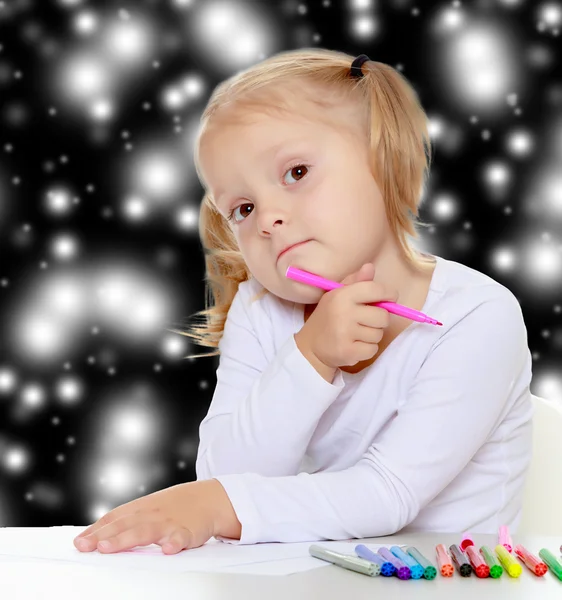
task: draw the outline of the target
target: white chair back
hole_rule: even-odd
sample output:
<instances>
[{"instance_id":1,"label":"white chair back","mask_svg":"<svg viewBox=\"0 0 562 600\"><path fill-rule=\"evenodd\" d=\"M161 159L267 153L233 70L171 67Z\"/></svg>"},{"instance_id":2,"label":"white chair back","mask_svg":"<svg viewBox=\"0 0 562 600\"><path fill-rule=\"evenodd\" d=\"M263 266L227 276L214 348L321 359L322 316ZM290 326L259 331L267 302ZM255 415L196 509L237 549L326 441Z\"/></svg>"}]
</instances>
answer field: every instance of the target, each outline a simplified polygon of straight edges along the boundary
<instances>
[{"instance_id":1,"label":"white chair back","mask_svg":"<svg viewBox=\"0 0 562 600\"><path fill-rule=\"evenodd\" d=\"M533 401L535 409L533 420L533 454L526 481L524 496L522 516L517 534L562 535L562 405L533 395Z\"/></svg>"}]
</instances>

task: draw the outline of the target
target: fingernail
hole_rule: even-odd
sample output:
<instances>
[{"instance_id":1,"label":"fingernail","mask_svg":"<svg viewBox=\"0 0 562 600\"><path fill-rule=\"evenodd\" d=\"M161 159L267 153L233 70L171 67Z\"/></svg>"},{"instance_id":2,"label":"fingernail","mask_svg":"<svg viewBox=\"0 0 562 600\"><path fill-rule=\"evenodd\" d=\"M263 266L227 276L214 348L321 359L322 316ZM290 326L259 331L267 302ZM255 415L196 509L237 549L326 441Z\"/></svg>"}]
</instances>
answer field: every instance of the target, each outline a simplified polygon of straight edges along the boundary
<instances>
[{"instance_id":1,"label":"fingernail","mask_svg":"<svg viewBox=\"0 0 562 600\"><path fill-rule=\"evenodd\" d=\"M81 538L76 540L76 544L77 544L79 548L83 548L84 549L88 547L89 547L89 541L83 538Z\"/></svg>"},{"instance_id":2,"label":"fingernail","mask_svg":"<svg viewBox=\"0 0 562 600\"><path fill-rule=\"evenodd\" d=\"M107 549L111 547L111 542L105 540L100 542L99 542L98 546L103 549Z\"/></svg>"}]
</instances>

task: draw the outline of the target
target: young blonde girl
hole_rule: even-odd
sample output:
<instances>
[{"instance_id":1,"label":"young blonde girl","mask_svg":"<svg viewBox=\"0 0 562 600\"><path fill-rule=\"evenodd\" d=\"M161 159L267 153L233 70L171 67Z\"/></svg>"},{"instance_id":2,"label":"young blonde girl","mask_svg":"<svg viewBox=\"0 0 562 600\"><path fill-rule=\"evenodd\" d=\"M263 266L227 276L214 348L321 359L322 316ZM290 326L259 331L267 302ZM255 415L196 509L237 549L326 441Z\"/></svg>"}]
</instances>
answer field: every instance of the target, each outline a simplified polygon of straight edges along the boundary
<instances>
[{"instance_id":1,"label":"young blonde girl","mask_svg":"<svg viewBox=\"0 0 562 600\"><path fill-rule=\"evenodd\" d=\"M187 334L220 355L216 387L208 413L201 424L196 481L168 488L117 507L84 531L74 543L81 551L115 552L138 545L158 543L166 554L202 545L213 536L234 543L285 542L385 536L401 530L490 533L505 524L515 530L520 519L523 487L531 449L531 360L521 308L511 292L493 279L461 264L417 251L410 241L417 236L418 210L431 156L427 120L415 92L402 75L385 64L331 50L309 49L280 53L218 85L203 114L194 159L205 193L201 207L200 233L205 251L210 303L202 314L204 323ZM386 299L420 310L444 323L442 327L410 321L371 304ZM285 277L290 264L346 285L328 293Z\"/></svg>"}]
</instances>

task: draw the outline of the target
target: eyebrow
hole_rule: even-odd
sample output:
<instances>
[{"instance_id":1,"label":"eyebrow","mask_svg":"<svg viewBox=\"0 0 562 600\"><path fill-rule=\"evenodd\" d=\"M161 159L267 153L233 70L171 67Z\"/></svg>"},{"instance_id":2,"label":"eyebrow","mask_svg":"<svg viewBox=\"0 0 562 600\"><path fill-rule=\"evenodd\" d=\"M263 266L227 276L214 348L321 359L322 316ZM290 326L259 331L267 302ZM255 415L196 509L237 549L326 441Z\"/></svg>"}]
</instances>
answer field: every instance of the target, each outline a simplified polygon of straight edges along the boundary
<instances>
[{"instance_id":1,"label":"eyebrow","mask_svg":"<svg viewBox=\"0 0 562 600\"><path fill-rule=\"evenodd\" d=\"M285 146L291 146L298 145L306 141L304 137L291 140L284 140L278 143L271 146L266 150L264 152L260 153L260 157L262 160L267 157L274 155L279 151ZM218 205L220 199L225 192L225 190L219 189L217 194L218 195L214 196L216 204Z\"/></svg>"}]
</instances>

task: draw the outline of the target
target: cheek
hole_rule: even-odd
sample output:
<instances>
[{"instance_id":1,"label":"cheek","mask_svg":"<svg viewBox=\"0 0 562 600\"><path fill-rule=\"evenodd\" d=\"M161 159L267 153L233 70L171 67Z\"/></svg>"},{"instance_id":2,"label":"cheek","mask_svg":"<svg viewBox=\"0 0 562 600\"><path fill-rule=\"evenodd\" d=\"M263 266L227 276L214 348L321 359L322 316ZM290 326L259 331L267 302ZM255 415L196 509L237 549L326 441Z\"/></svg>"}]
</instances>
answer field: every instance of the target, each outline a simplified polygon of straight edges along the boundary
<instances>
[{"instance_id":1,"label":"cheek","mask_svg":"<svg viewBox=\"0 0 562 600\"><path fill-rule=\"evenodd\" d=\"M309 192L304 192L300 200L302 208L301 215L307 219L313 219L330 220L340 212L343 206L342 202L343 196L342 191L337 184L330 183L329 178L323 185L319 185Z\"/></svg>"},{"instance_id":2,"label":"cheek","mask_svg":"<svg viewBox=\"0 0 562 600\"><path fill-rule=\"evenodd\" d=\"M313 194L307 197L304 202L305 209L302 211L301 216L305 224L309 223L313 231L328 231L341 229L342 226L351 222L356 216L352 207L354 203L351 197L352 191L346 186L337 182L324 185L314 190Z\"/></svg>"},{"instance_id":3,"label":"cheek","mask_svg":"<svg viewBox=\"0 0 562 600\"><path fill-rule=\"evenodd\" d=\"M310 223L312 236L317 232L319 236L324 232L329 236L333 234L339 238L346 237L346 232L350 232L352 239L357 235L357 239L377 235L384 229L386 217L382 198L372 179L358 177L355 182L347 180L343 181L337 180L330 185L318 189L306 202L307 209L302 214L304 223Z\"/></svg>"},{"instance_id":4,"label":"cheek","mask_svg":"<svg viewBox=\"0 0 562 600\"><path fill-rule=\"evenodd\" d=\"M248 267L254 273L258 273L260 266L260 258L263 259L263 239L260 239L255 233L255 229L251 231L248 227L243 227L238 229L238 231L235 235L239 249Z\"/></svg>"}]
</instances>

